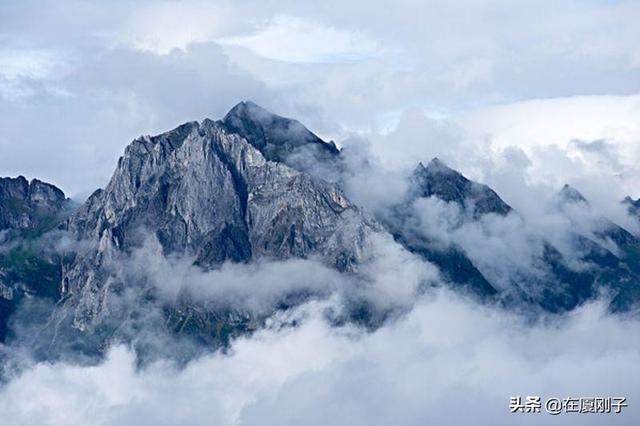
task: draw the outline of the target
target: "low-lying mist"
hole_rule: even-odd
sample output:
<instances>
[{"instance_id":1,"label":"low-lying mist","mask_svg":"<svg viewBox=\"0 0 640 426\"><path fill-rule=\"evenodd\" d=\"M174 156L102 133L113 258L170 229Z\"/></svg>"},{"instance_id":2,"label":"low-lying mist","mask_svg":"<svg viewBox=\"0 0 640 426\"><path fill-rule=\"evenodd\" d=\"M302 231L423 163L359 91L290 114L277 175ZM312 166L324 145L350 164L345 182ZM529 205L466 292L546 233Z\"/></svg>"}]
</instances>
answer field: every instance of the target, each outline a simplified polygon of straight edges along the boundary
<instances>
[{"instance_id":1,"label":"low-lying mist","mask_svg":"<svg viewBox=\"0 0 640 426\"><path fill-rule=\"evenodd\" d=\"M607 414L607 424L633 424L639 413L635 402L640 396L636 380L640 372L640 322L606 313L605 305L595 301L567 315L544 317L532 324L524 317L491 307L483 307L441 288L427 291L407 314L370 333L353 325L334 327L328 322L326 312L340 304L339 297L313 301L269 318L264 329L234 341L228 351L204 354L180 367L168 357L139 368L135 353L124 344L110 347L103 362L88 367L67 362L31 364L0 389L0 409L7 424L77 425L195 424L344 424L373 425L403 424L470 424L480 418L493 424L602 424L603 415L585 414L509 413L509 397L535 395L543 397L625 396L629 404L621 414Z\"/></svg>"}]
</instances>

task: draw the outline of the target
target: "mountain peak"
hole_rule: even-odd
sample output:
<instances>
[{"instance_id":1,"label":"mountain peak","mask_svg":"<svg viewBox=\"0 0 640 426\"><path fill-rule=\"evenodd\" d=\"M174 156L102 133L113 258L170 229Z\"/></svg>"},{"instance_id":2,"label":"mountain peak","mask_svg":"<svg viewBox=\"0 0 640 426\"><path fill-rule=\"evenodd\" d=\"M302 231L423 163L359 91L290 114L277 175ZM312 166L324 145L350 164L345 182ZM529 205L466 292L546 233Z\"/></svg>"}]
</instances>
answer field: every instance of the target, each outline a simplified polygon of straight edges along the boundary
<instances>
[{"instance_id":1,"label":"mountain peak","mask_svg":"<svg viewBox=\"0 0 640 426\"><path fill-rule=\"evenodd\" d=\"M427 168L439 168L450 169L446 164L437 157L435 157L428 163Z\"/></svg>"},{"instance_id":2,"label":"mountain peak","mask_svg":"<svg viewBox=\"0 0 640 426\"><path fill-rule=\"evenodd\" d=\"M569 184L565 184L559 192L558 194L562 202L579 203L589 204L588 200L576 189Z\"/></svg>"},{"instance_id":3,"label":"mountain peak","mask_svg":"<svg viewBox=\"0 0 640 426\"><path fill-rule=\"evenodd\" d=\"M282 162L299 170L306 171L313 163L331 161L338 155L339 151L333 142L325 142L296 120L277 115L250 101L242 101L232 108L222 120L222 124L230 131L243 137L263 154L267 160Z\"/></svg>"},{"instance_id":4,"label":"mountain peak","mask_svg":"<svg viewBox=\"0 0 640 426\"><path fill-rule=\"evenodd\" d=\"M637 216L640 215L640 198L636 200L632 199L630 196L626 196L622 202L622 203L626 205L629 213Z\"/></svg>"},{"instance_id":5,"label":"mountain peak","mask_svg":"<svg viewBox=\"0 0 640 426\"><path fill-rule=\"evenodd\" d=\"M68 201L62 191L53 185L34 179L28 181L23 175L16 178L0 178L0 230L18 228L27 228L38 227L50 217L59 214Z\"/></svg>"},{"instance_id":6,"label":"mountain peak","mask_svg":"<svg viewBox=\"0 0 640 426\"><path fill-rule=\"evenodd\" d=\"M276 115L270 112L264 108L249 100L243 100L234 106L226 115L223 120L223 122L228 122L233 120L234 118L239 119L245 118L260 121L265 121L272 120Z\"/></svg>"},{"instance_id":7,"label":"mountain peak","mask_svg":"<svg viewBox=\"0 0 640 426\"><path fill-rule=\"evenodd\" d=\"M195 260L194 264L205 269L218 267L225 262L247 262L254 259L281 259L319 256L329 265L343 271L354 270L361 258L369 233L378 232L378 227L345 197L337 185L270 161L282 153L271 148L289 148L286 130L291 129L289 120L273 115L266 121L256 121L253 112L246 114L250 104L242 103L224 119L238 131L231 130L225 122L206 120L200 125L182 127L154 137L141 139L134 148L126 150L105 190L94 194L67 222L71 235L79 241L101 241L74 258L64 274L69 309L73 309L73 325L83 330L98 321L103 308L101 302L111 289L106 285L110 258L102 253L130 252L144 244L139 229L155 237L163 254L187 255ZM249 137L263 138L257 141Z\"/></svg>"},{"instance_id":8,"label":"mountain peak","mask_svg":"<svg viewBox=\"0 0 640 426\"><path fill-rule=\"evenodd\" d=\"M426 167L420 162L412 175L415 195L419 197L428 197L435 196L446 202L454 202L462 206L471 206L475 217L490 213L505 215L511 211L511 207L507 204L489 187L470 180L457 171L449 167L437 157L429 162Z\"/></svg>"},{"instance_id":9,"label":"mountain peak","mask_svg":"<svg viewBox=\"0 0 640 426\"><path fill-rule=\"evenodd\" d=\"M413 175L417 177L421 175L432 174L443 174L443 173L459 175L461 178L466 180L466 178L460 174L460 173L449 167L442 161L438 157L434 157L431 161L430 160L425 167L424 162L419 162L419 163L414 170Z\"/></svg>"}]
</instances>

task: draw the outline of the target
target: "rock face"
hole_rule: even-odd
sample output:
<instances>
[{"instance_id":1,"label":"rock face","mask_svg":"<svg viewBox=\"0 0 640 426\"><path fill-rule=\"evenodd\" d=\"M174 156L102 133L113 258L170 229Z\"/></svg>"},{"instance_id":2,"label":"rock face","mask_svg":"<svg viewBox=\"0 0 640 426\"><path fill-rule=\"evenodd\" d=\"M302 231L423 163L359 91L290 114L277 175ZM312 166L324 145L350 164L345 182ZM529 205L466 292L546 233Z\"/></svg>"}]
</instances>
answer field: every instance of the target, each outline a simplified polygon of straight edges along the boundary
<instances>
[{"instance_id":1,"label":"rock face","mask_svg":"<svg viewBox=\"0 0 640 426\"><path fill-rule=\"evenodd\" d=\"M65 206L67 200L63 192L54 186L34 179L30 182L20 175L18 178L0 178L0 230L32 230L42 228L50 224L52 217L56 217Z\"/></svg>"},{"instance_id":2,"label":"rock face","mask_svg":"<svg viewBox=\"0 0 640 426\"><path fill-rule=\"evenodd\" d=\"M215 267L225 261L240 262L263 258L280 259L317 256L341 271L350 271L360 262L368 235L377 231L377 226L348 201L338 187L288 166L279 160L301 143L312 143L331 154L335 148L319 140L303 128L261 111L258 117L248 115L247 109L256 111L253 105L240 104L222 121L190 122L160 136L136 138L126 149L108 186L103 190L96 191L68 222L68 229L78 241L91 241L93 248L78 255L63 275L63 293L75 310L74 325L84 329L107 308L108 262L140 246L145 235L157 238L165 255L178 254L192 257L203 269ZM286 135L287 129L303 137L302 142Z\"/></svg>"},{"instance_id":3,"label":"rock face","mask_svg":"<svg viewBox=\"0 0 640 426\"><path fill-rule=\"evenodd\" d=\"M61 190L50 184L34 179L30 182L21 176L17 178L0 178L0 343L5 340L8 329L8 320L25 298L41 297L49 300L53 303L59 299L59 290L61 275L60 260L38 238L61 223L70 205L69 201Z\"/></svg>"}]
</instances>

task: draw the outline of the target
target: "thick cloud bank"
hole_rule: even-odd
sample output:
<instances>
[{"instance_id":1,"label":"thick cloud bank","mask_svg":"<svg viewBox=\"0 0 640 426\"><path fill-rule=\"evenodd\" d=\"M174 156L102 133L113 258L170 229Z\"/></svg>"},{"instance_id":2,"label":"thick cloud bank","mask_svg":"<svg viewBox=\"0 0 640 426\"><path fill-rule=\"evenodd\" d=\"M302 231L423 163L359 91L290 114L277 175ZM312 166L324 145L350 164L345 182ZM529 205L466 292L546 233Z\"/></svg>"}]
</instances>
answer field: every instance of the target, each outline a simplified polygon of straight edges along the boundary
<instances>
[{"instance_id":1,"label":"thick cloud bank","mask_svg":"<svg viewBox=\"0 0 640 426\"><path fill-rule=\"evenodd\" d=\"M164 360L137 370L134 354L124 346L112 347L102 364L88 367L66 364L38 364L20 374L0 390L0 409L7 424L86 425L188 424L193 425L297 425L301 424L374 425L473 424L481 419L483 424L633 424L640 414L636 401L640 396L637 380L640 374L640 323L605 315L603 307L597 303L583 307L564 319L551 318L532 325L511 314L472 305L447 292L437 291L426 294L406 316L369 334L352 327L329 327L323 313L338 301L311 302L297 309L270 319L268 327L249 338L238 339L227 354L218 353L202 356L181 369ZM510 395L538 395L542 398L576 396L625 396L629 404L622 414L511 414L508 407Z\"/></svg>"}]
</instances>

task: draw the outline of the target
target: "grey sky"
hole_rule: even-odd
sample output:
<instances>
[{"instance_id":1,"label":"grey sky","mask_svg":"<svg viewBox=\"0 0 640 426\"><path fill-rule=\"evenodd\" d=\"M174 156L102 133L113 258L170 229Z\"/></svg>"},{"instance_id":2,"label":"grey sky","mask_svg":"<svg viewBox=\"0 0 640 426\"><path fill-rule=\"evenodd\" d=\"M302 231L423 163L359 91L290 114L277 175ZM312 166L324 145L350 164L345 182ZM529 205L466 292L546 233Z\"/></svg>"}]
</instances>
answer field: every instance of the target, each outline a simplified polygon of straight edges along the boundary
<instances>
[{"instance_id":1,"label":"grey sky","mask_svg":"<svg viewBox=\"0 0 640 426\"><path fill-rule=\"evenodd\" d=\"M136 136L169 129L184 121L218 117L239 100L250 98L273 110L297 118L324 136L340 139L352 132L380 133L394 126L405 109L416 108L430 116L448 116L534 98L566 97L576 95L631 95L640 91L639 2L529 1L522 2L488 1L378 2L374 8L369 2L295 2L107 1L8 1L0 4L0 119L0 174L36 176L57 183L71 195L88 192L105 184L123 147Z\"/></svg>"}]
</instances>

